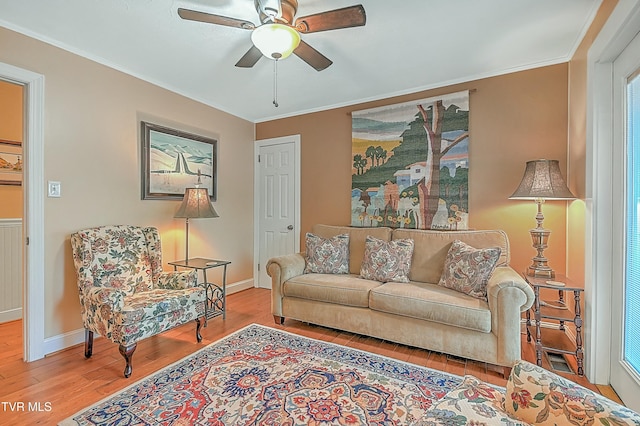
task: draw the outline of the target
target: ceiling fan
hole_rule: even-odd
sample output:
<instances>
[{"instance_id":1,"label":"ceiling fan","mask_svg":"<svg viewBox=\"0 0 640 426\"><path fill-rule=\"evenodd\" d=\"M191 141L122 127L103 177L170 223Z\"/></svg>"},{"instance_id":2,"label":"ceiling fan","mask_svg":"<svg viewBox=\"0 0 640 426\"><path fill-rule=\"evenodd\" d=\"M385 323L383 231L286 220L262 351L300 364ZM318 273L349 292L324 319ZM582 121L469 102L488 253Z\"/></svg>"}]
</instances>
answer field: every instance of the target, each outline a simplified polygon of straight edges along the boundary
<instances>
[{"instance_id":1,"label":"ceiling fan","mask_svg":"<svg viewBox=\"0 0 640 426\"><path fill-rule=\"evenodd\" d=\"M254 0L255 8L259 15L261 25L256 25L249 21L181 8L177 9L179 16L183 19L233 27L252 31L251 37L253 45L234 66L251 69L263 55L275 60L283 59L293 53L319 72L331 65L332 61L305 42L300 39L300 33L304 34L360 26L364 26L366 22L366 15L363 5L353 6L327 11L294 19L298 6L298 0ZM283 46L271 45L279 41L284 42Z\"/></svg>"}]
</instances>

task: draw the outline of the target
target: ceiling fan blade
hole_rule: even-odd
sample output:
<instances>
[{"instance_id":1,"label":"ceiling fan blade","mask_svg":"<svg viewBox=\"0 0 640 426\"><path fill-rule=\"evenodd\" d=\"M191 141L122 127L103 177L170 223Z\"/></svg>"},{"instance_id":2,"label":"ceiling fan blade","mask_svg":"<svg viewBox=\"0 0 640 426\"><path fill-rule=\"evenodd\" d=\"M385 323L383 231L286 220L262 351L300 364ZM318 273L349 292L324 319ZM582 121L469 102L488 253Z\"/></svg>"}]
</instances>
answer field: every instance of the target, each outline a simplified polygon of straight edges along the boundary
<instances>
[{"instance_id":1,"label":"ceiling fan blade","mask_svg":"<svg viewBox=\"0 0 640 426\"><path fill-rule=\"evenodd\" d=\"M232 27L251 30L255 28L255 25L251 22L243 20L212 14L190 10L188 9L178 8L178 15L183 19L207 23Z\"/></svg>"},{"instance_id":2,"label":"ceiling fan blade","mask_svg":"<svg viewBox=\"0 0 640 426\"><path fill-rule=\"evenodd\" d=\"M295 28L302 33L309 33L360 26L364 26L366 22L366 14L363 5L358 5L324 12L299 18L295 21Z\"/></svg>"},{"instance_id":3,"label":"ceiling fan blade","mask_svg":"<svg viewBox=\"0 0 640 426\"><path fill-rule=\"evenodd\" d=\"M325 69L330 66L333 62L326 57L315 49L305 42L301 40L299 46L292 52L308 64L318 71L321 71Z\"/></svg>"},{"instance_id":4,"label":"ceiling fan blade","mask_svg":"<svg viewBox=\"0 0 640 426\"><path fill-rule=\"evenodd\" d=\"M256 47L252 45L252 46L235 65L237 67L249 68L253 67L262 56L261 51Z\"/></svg>"}]
</instances>

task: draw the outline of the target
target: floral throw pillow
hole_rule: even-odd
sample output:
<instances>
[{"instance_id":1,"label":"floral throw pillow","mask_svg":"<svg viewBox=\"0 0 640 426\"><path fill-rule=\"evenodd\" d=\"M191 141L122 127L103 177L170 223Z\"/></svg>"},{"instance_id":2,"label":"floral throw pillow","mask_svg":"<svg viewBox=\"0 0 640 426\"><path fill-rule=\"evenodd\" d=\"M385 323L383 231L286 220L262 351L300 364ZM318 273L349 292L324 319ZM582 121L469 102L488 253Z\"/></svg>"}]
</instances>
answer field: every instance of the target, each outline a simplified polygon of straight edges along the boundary
<instances>
[{"instance_id":1,"label":"floral throw pillow","mask_svg":"<svg viewBox=\"0 0 640 426\"><path fill-rule=\"evenodd\" d=\"M306 233L306 252L305 256L306 262L304 273L346 274L349 272L349 234L344 234L338 235L328 239L325 239L311 233Z\"/></svg>"},{"instance_id":2,"label":"floral throw pillow","mask_svg":"<svg viewBox=\"0 0 640 426\"><path fill-rule=\"evenodd\" d=\"M409 282L409 274L414 247L414 241L411 239L404 239L389 241L384 241L371 236L367 236L365 244L365 249L364 258L361 267L360 274L362 278L383 282Z\"/></svg>"},{"instance_id":3,"label":"floral throw pillow","mask_svg":"<svg viewBox=\"0 0 640 426\"><path fill-rule=\"evenodd\" d=\"M513 366L506 388L505 410L513 416L521 420L538 425L557 425L561 424L580 425L640 425L640 415L597 394L538 366L525 361L520 361Z\"/></svg>"},{"instance_id":4,"label":"floral throw pillow","mask_svg":"<svg viewBox=\"0 0 640 426\"><path fill-rule=\"evenodd\" d=\"M457 425L508 425L512 426L523 425L528 425L528 423L522 423L511 417L504 410L504 395L496 388L468 374L459 386L445 395L442 399L438 400L423 416L416 426Z\"/></svg>"},{"instance_id":5,"label":"floral throw pillow","mask_svg":"<svg viewBox=\"0 0 640 426\"><path fill-rule=\"evenodd\" d=\"M464 293L476 298L487 300L487 284L489 279L495 268L502 250L498 247L481 249L474 248L459 240L454 240L447 254L445 261L444 270L439 282L439 285Z\"/></svg>"}]
</instances>

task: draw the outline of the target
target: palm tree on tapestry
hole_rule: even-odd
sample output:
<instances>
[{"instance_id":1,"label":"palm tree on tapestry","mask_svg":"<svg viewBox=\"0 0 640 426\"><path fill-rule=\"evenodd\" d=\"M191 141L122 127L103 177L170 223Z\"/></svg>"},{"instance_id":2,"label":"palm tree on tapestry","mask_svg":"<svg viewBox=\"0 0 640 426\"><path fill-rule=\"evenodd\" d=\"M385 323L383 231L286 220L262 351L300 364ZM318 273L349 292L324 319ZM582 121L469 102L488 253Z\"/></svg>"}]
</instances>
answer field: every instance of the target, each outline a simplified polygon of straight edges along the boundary
<instances>
[{"instance_id":1,"label":"palm tree on tapestry","mask_svg":"<svg viewBox=\"0 0 640 426\"><path fill-rule=\"evenodd\" d=\"M376 150L374 146L369 146L366 151L365 154L365 155L367 158L371 158L371 164L370 168L373 168L375 164Z\"/></svg>"},{"instance_id":2,"label":"palm tree on tapestry","mask_svg":"<svg viewBox=\"0 0 640 426\"><path fill-rule=\"evenodd\" d=\"M358 154L357 154L353 157L354 161L353 166L356 170L358 175L361 175L364 171L365 166L366 168L367 163L367 159L362 157L362 155Z\"/></svg>"},{"instance_id":3,"label":"palm tree on tapestry","mask_svg":"<svg viewBox=\"0 0 640 426\"><path fill-rule=\"evenodd\" d=\"M375 148L375 153L374 153L376 160L376 165L379 166L380 164L384 164L384 160L387 156L387 151L385 150L380 146L379 146Z\"/></svg>"},{"instance_id":4,"label":"palm tree on tapestry","mask_svg":"<svg viewBox=\"0 0 640 426\"><path fill-rule=\"evenodd\" d=\"M443 123L446 112L449 112L445 108L442 100L437 100L427 106L419 104L417 106L423 120L423 126L426 132L426 141L428 153L427 158L427 174L426 179L421 180L418 186L418 193L420 200L420 214L425 224L432 224L435 213L437 212L440 195L440 165L442 157L454 147L469 136L468 130L459 135L454 139L450 141L445 140L449 144L444 148L442 147L443 137L443 131L448 130L443 128ZM453 104L450 108L456 108Z\"/></svg>"}]
</instances>

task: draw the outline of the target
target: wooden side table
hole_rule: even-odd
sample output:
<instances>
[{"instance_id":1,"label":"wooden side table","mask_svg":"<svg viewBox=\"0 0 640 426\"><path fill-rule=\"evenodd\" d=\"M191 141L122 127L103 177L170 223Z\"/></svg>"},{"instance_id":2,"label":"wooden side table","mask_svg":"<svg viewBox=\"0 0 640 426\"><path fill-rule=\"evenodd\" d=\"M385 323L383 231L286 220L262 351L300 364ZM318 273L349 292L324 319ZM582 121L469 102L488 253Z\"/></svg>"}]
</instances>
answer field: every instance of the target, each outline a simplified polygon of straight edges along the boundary
<instances>
[{"instance_id":1,"label":"wooden side table","mask_svg":"<svg viewBox=\"0 0 640 426\"><path fill-rule=\"evenodd\" d=\"M524 278L534 291L535 300L531 309L526 311L526 321L527 341L531 342L533 333L535 337L536 361L538 366L542 366L542 351L551 351L574 355L577 362L577 372L580 377L584 375L583 366L584 354L583 350L581 304L581 295L584 289L578 287L564 275L556 274L556 278L532 277L523 273ZM540 296L540 289L552 289L558 291L558 300L546 300ZM575 323L576 339L575 344L565 333L565 323ZM545 328L541 330L541 319L548 319L557 322L558 328ZM573 293L573 312L569 308L571 301L565 299L565 292ZM553 285L548 282L563 282L564 286ZM534 324L531 323L531 312L534 316Z\"/></svg>"},{"instance_id":2,"label":"wooden side table","mask_svg":"<svg viewBox=\"0 0 640 426\"><path fill-rule=\"evenodd\" d=\"M230 261L202 258L190 258L192 259L168 262L176 271L178 267L195 269L203 272L203 283L200 284L205 288L207 301L205 305L205 327L207 324L208 320L217 316L222 315L223 319L226 319L226 278L227 266L231 263ZM221 286L208 281L207 276L207 270L213 268L223 266L222 282Z\"/></svg>"}]
</instances>

